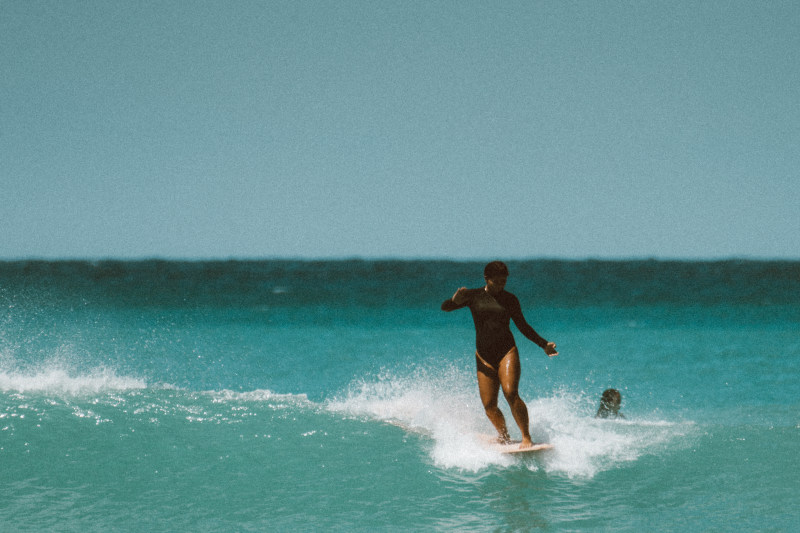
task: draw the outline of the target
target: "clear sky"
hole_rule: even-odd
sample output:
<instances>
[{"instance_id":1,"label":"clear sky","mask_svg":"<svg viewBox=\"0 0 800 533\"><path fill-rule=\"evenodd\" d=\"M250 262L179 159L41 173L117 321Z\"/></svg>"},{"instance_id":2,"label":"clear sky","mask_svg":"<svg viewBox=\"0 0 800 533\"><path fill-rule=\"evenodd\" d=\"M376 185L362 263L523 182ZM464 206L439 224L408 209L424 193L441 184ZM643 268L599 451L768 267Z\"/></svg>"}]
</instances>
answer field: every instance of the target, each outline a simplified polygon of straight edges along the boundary
<instances>
[{"instance_id":1,"label":"clear sky","mask_svg":"<svg viewBox=\"0 0 800 533\"><path fill-rule=\"evenodd\" d=\"M0 258L508 258L800 258L800 2L790 1L416 1L230 1L0 0Z\"/></svg>"}]
</instances>

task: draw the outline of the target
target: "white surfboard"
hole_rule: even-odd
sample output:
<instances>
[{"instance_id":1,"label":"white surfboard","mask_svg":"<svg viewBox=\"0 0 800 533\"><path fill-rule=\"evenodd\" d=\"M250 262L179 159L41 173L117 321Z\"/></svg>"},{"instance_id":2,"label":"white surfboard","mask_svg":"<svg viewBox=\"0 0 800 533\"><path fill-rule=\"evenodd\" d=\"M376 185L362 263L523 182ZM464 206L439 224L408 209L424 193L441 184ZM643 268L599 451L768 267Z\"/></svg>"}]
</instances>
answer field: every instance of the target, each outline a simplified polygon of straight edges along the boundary
<instances>
[{"instance_id":1,"label":"white surfboard","mask_svg":"<svg viewBox=\"0 0 800 533\"><path fill-rule=\"evenodd\" d=\"M555 448L550 443L534 443L532 447L520 448L520 441L516 441L508 444L497 444L492 447L504 454L527 454L549 450Z\"/></svg>"},{"instance_id":2,"label":"white surfboard","mask_svg":"<svg viewBox=\"0 0 800 533\"><path fill-rule=\"evenodd\" d=\"M519 440L513 441L509 443L500 443L496 436L480 435L480 440L487 445L491 449L506 454L528 454L554 449L553 445L548 443L534 443L532 447L520 448L521 441Z\"/></svg>"}]
</instances>

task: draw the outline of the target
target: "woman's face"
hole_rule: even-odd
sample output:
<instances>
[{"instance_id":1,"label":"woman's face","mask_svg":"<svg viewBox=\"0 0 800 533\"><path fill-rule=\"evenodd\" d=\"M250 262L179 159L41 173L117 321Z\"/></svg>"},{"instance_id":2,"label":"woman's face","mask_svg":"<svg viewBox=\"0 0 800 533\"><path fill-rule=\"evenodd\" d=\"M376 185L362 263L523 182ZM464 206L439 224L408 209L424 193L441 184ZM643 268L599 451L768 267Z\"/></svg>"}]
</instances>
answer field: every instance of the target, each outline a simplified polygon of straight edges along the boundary
<instances>
[{"instance_id":1,"label":"woman's face","mask_svg":"<svg viewBox=\"0 0 800 533\"><path fill-rule=\"evenodd\" d=\"M507 281L507 277L503 276L495 276L490 278L485 278L487 291L491 294L497 294L503 291Z\"/></svg>"}]
</instances>

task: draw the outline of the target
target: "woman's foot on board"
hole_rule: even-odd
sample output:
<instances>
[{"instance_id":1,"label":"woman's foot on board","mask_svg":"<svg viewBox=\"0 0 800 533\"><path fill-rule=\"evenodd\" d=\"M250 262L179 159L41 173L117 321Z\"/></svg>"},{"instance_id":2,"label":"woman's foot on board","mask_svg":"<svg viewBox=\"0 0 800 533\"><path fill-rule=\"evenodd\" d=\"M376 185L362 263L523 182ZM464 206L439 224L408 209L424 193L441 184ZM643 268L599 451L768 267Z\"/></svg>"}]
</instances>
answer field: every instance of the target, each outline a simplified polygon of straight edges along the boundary
<instances>
[{"instance_id":1,"label":"woman's foot on board","mask_svg":"<svg viewBox=\"0 0 800 533\"><path fill-rule=\"evenodd\" d=\"M524 449L529 448L534 446L534 444L531 439L530 437L523 437L523 439L521 443L520 444L519 449Z\"/></svg>"}]
</instances>

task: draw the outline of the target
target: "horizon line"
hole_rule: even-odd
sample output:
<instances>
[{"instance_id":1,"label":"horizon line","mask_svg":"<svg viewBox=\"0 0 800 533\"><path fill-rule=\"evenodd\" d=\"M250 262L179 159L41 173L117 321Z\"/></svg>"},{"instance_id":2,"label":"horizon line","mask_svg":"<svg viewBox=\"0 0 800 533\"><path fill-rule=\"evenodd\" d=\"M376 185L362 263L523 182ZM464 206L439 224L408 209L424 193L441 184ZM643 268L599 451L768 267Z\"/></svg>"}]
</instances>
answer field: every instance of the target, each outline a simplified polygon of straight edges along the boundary
<instances>
[{"instance_id":1,"label":"horizon line","mask_svg":"<svg viewBox=\"0 0 800 533\"><path fill-rule=\"evenodd\" d=\"M382 262L415 262L420 261L465 263L497 260L499 256L448 257L444 256L386 256L352 255L330 256L233 256L169 256L153 255L131 256L75 256L38 256L0 257L0 262L87 262L91 263L114 262L253 262L280 261L305 262ZM656 256L652 255L608 256L500 256L500 260L512 262L535 261L574 262L642 262L646 261L659 262L725 262L738 261L761 262L799 262L800 257L753 256L744 254L725 256Z\"/></svg>"}]
</instances>

